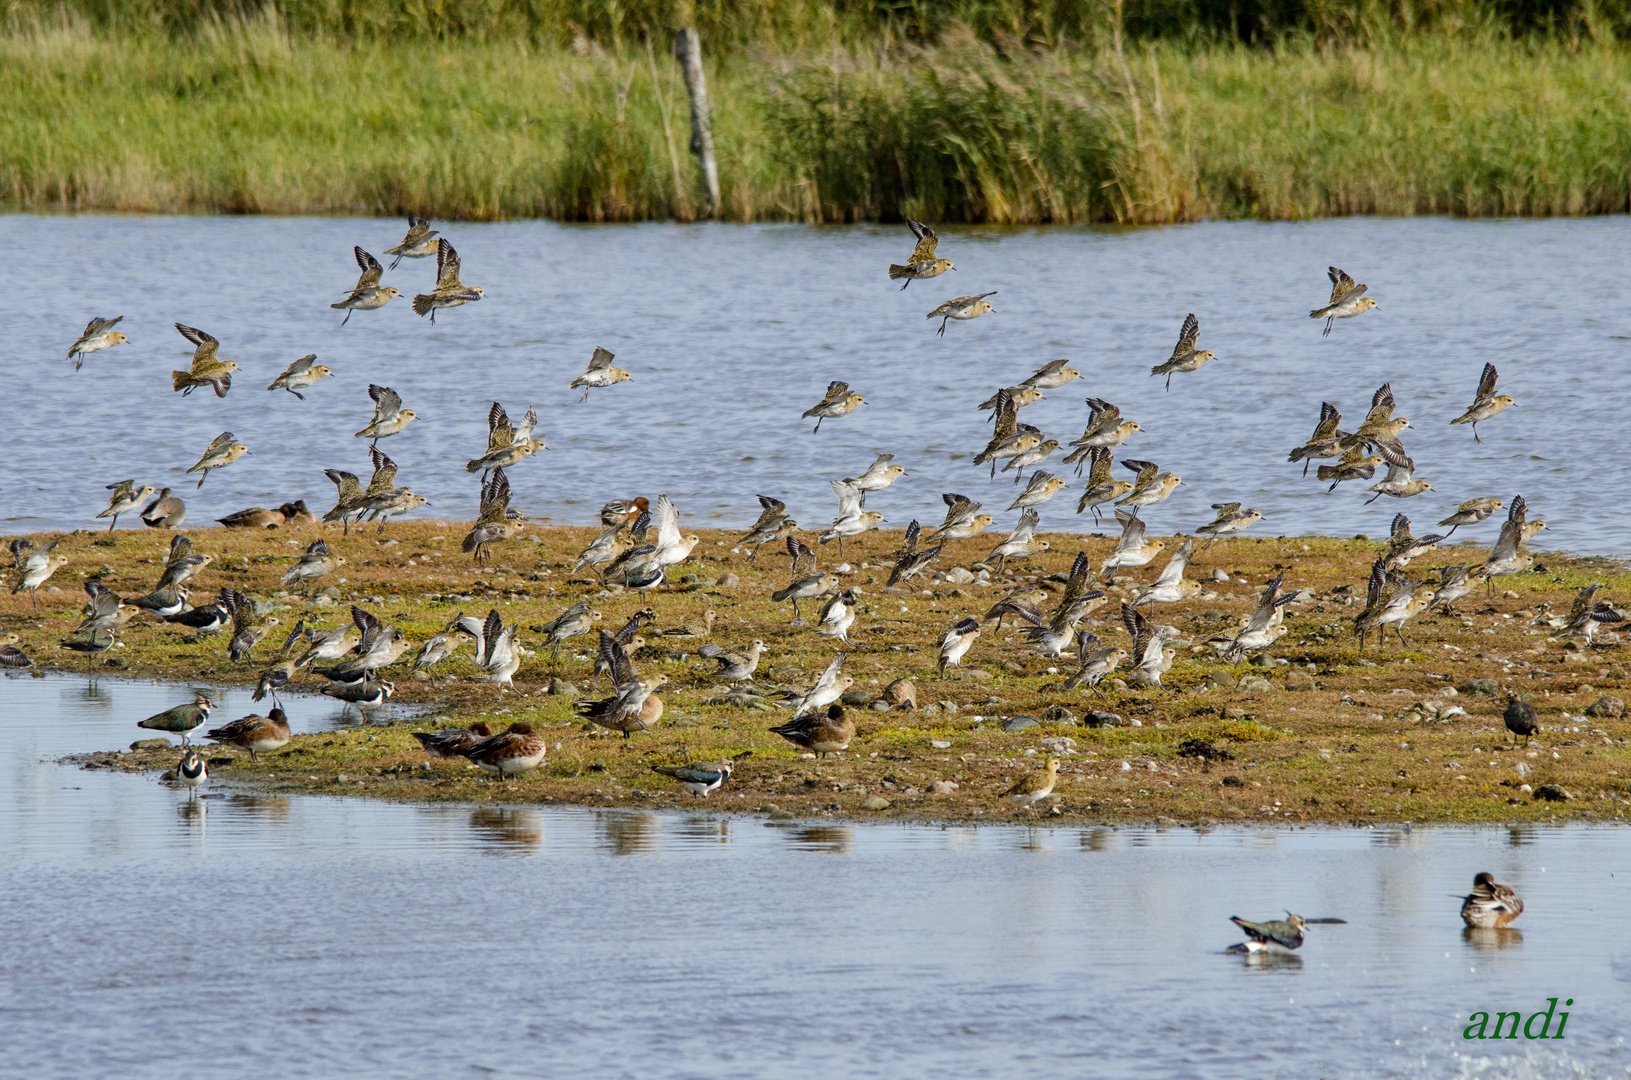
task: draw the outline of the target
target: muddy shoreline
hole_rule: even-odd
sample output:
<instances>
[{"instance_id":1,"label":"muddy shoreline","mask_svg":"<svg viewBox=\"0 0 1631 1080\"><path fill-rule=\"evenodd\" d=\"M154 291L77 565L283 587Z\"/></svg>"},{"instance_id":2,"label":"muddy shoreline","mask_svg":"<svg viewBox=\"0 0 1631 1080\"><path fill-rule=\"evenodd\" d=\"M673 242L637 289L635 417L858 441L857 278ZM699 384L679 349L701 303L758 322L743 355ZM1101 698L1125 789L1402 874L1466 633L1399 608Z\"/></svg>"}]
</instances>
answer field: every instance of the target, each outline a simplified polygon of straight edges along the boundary
<instances>
[{"instance_id":1,"label":"muddy shoreline","mask_svg":"<svg viewBox=\"0 0 1631 1080\"><path fill-rule=\"evenodd\" d=\"M782 693L807 688L843 646L790 623L791 610L769 596L787 582L787 556L732 547L739 534L708 530L670 588L642 596L567 573L594 530L543 528L499 547L489 570L458 553L459 523L405 522L378 534L321 533L347 562L304 596L277 585L314 531L189 529L197 551L214 555L192 595L201 604L225 586L254 596L285 628L300 618L333 628L355 603L402 629L415 644L390 671L398 701L424 710L408 720L305 735L254 763L234 750L209 751L218 780L272 790L354 794L419 802L540 803L757 813L780 819L904 819L958 824L1031 820L1002 791L1053 755L1062 761L1054 796L1036 808L1037 820L1069 824L1453 824L1623 820L1631 806L1631 729L1617 704L1628 695L1627 650L1612 631L1587 650L1560 638L1558 625L1580 587L1602 581L1599 596L1621 604L1631 591L1631 571L1612 561L1550 554L1494 594L1465 597L1454 616L1423 615L1407 624L1408 646L1356 647L1351 625L1378 542L1321 538L1234 538L1197 551L1189 575L1204 587L1192 600L1158 607L1155 620L1178 626L1186 643L1160 691L1106 680L1103 695L1061 689L1075 659L1049 662L1009 629L987 628L958 671L936 674L936 643L947 626L1024 584L1056 594L1078 549L1098 564L1113 544L1103 535L1047 534L1051 550L998 576L978 562L999 538L956 541L911 592L884 590L897 533L871 533L848 545L842 577L861 603L847 648L857 734L846 753L818 761L767 730L789 716ZM268 638L247 662L228 661L224 636L197 638L143 615L122 628L119 647L93 662L55 645L80 619L82 580L97 579L125 597L150 591L163 564L168 533L72 533L57 549L70 558L30 607L26 593L0 598L0 634L16 633L39 669L244 687L271 665L278 642ZM663 721L629 740L582 723L572 702L608 693L591 678L593 635L570 639L554 663L537 627L584 599L613 631L644 606L658 615L635 662L642 672L668 675ZM460 613L484 616L489 609L518 624L527 655L510 694L473 681L469 647L442 667L437 686L408 673L418 646ZM409 732L478 721L532 723L550 743L544 765L523 777L494 781L462 762L429 761ZM1249 664L1225 665L1202 642L1233 629L1254 606L1265 579L1281 573L1300 598L1286 609L1291 632ZM736 648L760 638L768 647L751 695L716 680L698 653L704 611L717 613L706 639ZM730 784L705 800L691 797L651 765L740 757ZM1160 560L1105 584L1109 602L1083 624L1109 643L1126 643L1115 609L1160 571ZM1508 686L1533 700L1543 729L1528 747L1514 747L1500 720ZM73 756L81 766L149 772L172 766L179 751L147 749ZM1484 550L1467 544L1430 553L1408 568L1414 578L1448 562L1481 562ZM873 708L892 682L910 680L918 707ZM821 549L822 569L837 570L837 552ZM1569 796L1557 801L1535 796L1547 784ZM295 688L314 691L322 680L302 675Z\"/></svg>"}]
</instances>

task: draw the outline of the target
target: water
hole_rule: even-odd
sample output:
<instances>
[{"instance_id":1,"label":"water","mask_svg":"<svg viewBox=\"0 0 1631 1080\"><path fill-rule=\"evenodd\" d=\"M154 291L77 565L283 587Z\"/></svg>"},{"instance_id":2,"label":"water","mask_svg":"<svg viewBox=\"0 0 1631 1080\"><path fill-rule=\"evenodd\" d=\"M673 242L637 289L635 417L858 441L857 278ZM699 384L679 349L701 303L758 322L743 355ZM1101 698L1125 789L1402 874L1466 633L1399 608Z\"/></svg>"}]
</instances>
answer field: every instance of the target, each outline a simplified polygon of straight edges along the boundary
<instances>
[{"instance_id":1,"label":"water","mask_svg":"<svg viewBox=\"0 0 1631 1080\"><path fill-rule=\"evenodd\" d=\"M1631 832L1610 828L1381 830L983 829L768 822L694 814L385 804L356 799L217 791L197 802L150 779L52 765L62 752L119 748L140 733L133 721L185 698L184 688L59 678L0 680L0 1017L8 1036L0 1077L466 1076L681 1077L931 1076L1010 1077L1626 1077L1624 1034L1631 1017L1631 945L1618 927L1631 896ZM1296 959L1265 968L1219 952L1237 937L1226 916L1272 917L1284 909L1347 918L1348 926L1316 926ZM1504 948L1463 936L1453 898L1481 868L1516 886L1529 908ZM1541 1010L1551 995L1574 1000L1564 1042L1466 1042L1459 1036L1471 1011ZM290 699L297 731L329 726L328 704ZM220 716L248 709L243 693L230 691Z\"/></svg>"},{"instance_id":2,"label":"water","mask_svg":"<svg viewBox=\"0 0 1631 1080\"><path fill-rule=\"evenodd\" d=\"M369 475L367 448L351 435L369 420L368 382L390 384L422 418L385 444L406 484L431 500L425 516L474 518L478 483L461 466L485 448L487 405L500 399L515 418L535 403L550 451L511 470L515 506L541 519L584 526L607 498L668 492L691 523L744 525L757 515L756 492L781 497L807 526L830 521L836 507L825 481L858 473L878 452L892 452L911 474L868 502L895 526L943 516L942 491L969 493L1010 526L1013 485L969 463L989 435L975 404L1054 357L1069 356L1085 377L1023 411L1025 419L1066 443L1082 433L1086 395L1107 397L1145 427L1117 455L1151 459L1187 478L1174 497L1145 515L1158 530L1191 530L1211 517L1209 503L1241 500L1269 515L1259 532L1382 535L1397 509L1412 514L1418 535L1467 497L1524 495L1549 528L1535 544L1599 554L1626 553L1631 511L1599 495L1631 486L1631 457L1609 453L1628 403L1622 274L1628 218L1541 221L1335 220L1296 224L1218 223L1155 229L945 230L944 249L960 269L899 293L883 275L910 247L905 228L700 225L579 227L537 222L447 226L471 283L485 286L488 300L443 314L434 328L400 301L350 320L326 308L355 280L352 243L378 253L402 238L396 220L0 216L10 273L0 299L5 357L31 377L11 381L14 409L0 440L8 481L0 525L9 531L91 525L109 483L129 477L182 492L195 525L245 507L303 497L320 513L333 503L325 466ZM1312 432L1322 399L1337 402L1351 431L1385 379L1413 424L1404 441L1435 491L1363 507L1363 484L1331 494L1284 458ZM167 373L191 352L170 324L179 320L214 333L243 368L228 399L170 393ZM1326 297L1329 262L1369 283L1380 310L1340 324L1328 340L1306 313ZM1167 357L1188 311L1220 359L1165 391L1147 369ZM78 375L61 357L91 314L121 314L133 344L93 356ZM1470 402L1486 359L1519 405L1479 429L1448 425ZM948 296L997 289L996 312L936 337L924 313ZM870 403L813 436L801 414L834 378L848 380ZM195 491L184 471L223 428L237 433L252 453ZM579 400L567 388L597 344L612 349L634 380ZM289 361L311 351L337 372L301 401L262 389ZM1043 529L1091 529L1073 510L1082 482L1043 507ZM431 285L432 260L413 261L385 278L411 294ZM1460 536L1493 543L1499 518Z\"/></svg>"}]
</instances>

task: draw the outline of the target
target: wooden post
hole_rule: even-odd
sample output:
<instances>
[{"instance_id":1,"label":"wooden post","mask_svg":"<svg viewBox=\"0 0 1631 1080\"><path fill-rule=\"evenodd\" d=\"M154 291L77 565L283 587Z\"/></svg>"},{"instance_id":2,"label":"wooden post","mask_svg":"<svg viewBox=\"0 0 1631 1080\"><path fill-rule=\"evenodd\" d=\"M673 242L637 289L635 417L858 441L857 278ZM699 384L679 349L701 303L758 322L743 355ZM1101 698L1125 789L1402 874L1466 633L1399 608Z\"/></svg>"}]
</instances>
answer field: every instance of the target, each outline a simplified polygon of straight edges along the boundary
<instances>
[{"instance_id":1,"label":"wooden post","mask_svg":"<svg viewBox=\"0 0 1631 1080\"><path fill-rule=\"evenodd\" d=\"M685 27L678 32L676 47L689 97L692 128L690 148L698 157L706 192L708 217L717 217L719 204L719 185L699 38L694 27Z\"/></svg>"}]
</instances>

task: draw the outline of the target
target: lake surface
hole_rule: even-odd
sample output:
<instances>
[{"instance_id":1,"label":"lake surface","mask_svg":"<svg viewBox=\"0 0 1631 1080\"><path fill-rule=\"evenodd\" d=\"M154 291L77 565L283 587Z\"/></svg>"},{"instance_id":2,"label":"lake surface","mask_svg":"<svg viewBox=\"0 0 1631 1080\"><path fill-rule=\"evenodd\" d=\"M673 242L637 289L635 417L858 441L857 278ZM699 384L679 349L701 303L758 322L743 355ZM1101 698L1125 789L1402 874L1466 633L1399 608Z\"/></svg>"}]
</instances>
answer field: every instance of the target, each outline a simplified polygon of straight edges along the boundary
<instances>
[{"instance_id":1,"label":"lake surface","mask_svg":"<svg viewBox=\"0 0 1631 1080\"><path fill-rule=\"evenodd\" d=\"M479 486L462 464L485 449L487 406L499 399L516 419L533 404L550 450L510 471L517 509L555 523L587 525L608 498L670 493L688 522L739 526L757 516L756 493L780 497L806 526L828 523L837 509L826 481L858 474L878 452L893 453L910 474L869 501L894 527L943 517L942 491L970 494L1009 528L1014 485L970 464L990 432L976 404L1055 357L1069 357L1084 376L1023 411L1023 418L1066 443L1082 434L1086 396L1104 396L1145 427L1116 456L1152 459L1187 480L1169 501L1144 513L1154 531L1192 530L1212 517L1208 504L1239 500L1266 513L1260 534L1384 535L1395 511L1409 512L1420 535L1466 498L1522 494L1548 527L1534 545L1607 555L1631 552L1631 507L1604 494L1631 489L1631 456L1613 452L1631 395L1623 265L1631 220L1474 221L1345 219L1303 223L1217 223L1150 229L945 229L941 248L959 270L898 292L884 269L911 249L904 227L446 224L469 283L484 286L488 299L423 320L402 300L350 319L328 308L354 282L353 243L379 254L403 236L395 220L0 216L10 270L0 301L7 357L20 369L0 447L9 480L0 525L6 531L92 526L109 484L126 478L179 490L196 525L246 507L303 497L320 514L334 502L325 466L369 476L366 444L352 435L370 420L369 382L392 385L421 419L381 445L400 466L398 481L432 500L423 516L473 519ZM1338 404L1351 431L1385 379L1412 425L1403 440L1433 492L1363 506L1365 484L1346 484L1332 496L1285 457L1313 431L1322 399ZM191 355L173 321L206 329L243 368L227 399L171 393L167 373ZM1325 301L1331 262L1367 283L1380 308L1322 337L1307 312ZM1218 360L1164 389L1148 368L1166 358L1189 311ZM91 315L117 315L133 343L91 357L78 374L61 358ZM1519 406L1472 431L1448 423L1470 403L1486 360ZM952 295L993 290L996 312L937 336L924 313ZM292 359L312 351L337 373L301 400L263 389ZM224 428L252 450L196 493L185 471ZM813 434L801 416L836 378L848 381L869 403ZM634 377L581 403L569 384L600 344ZM1042 507L1043 529L1093 530L1074 510L1083 481ZM384 279L412 295L434 281L429 259L408 261ZM1499 517L1456 537L1494 543Z\"/></svg>"},{"instance_id":2,"label":"lake surface","mask_svg":"<svg viewBox=\"0 0 1631 1080\"><path fill-rule=\"evenodd\" d=\"M1373 830L986 828L789 823L693 814L390 804L315 796L221 792L196 801L147 777L85 772L51 763L63 752L120 748L141 734L134 721L187 698L184 687L58 678L0 678L0 1020L8 1034L0 1075L31 1077L497 1076L650 1077L1354 1077L1623 1077L1631 1073L1631 942L1620 928L1631 897L1631 832L1613 828ZM1305 915L1346 917L1348 926L1316 926L1295 959L1265 966L1220 952L1239 937L1226 917L1272 918L1288 907ZM1520 934L1499 942L1464 937L1452 895L1487 868L1526 900ZM1574 999L1564 1041L1465 1042L1460 1034L1471 1011L1541 1011L1550 996ZM336 724L329 702L289 699L296 730ZM218 718L250 711L246 692L229 690Z\"/></svg>"}]
</instances>

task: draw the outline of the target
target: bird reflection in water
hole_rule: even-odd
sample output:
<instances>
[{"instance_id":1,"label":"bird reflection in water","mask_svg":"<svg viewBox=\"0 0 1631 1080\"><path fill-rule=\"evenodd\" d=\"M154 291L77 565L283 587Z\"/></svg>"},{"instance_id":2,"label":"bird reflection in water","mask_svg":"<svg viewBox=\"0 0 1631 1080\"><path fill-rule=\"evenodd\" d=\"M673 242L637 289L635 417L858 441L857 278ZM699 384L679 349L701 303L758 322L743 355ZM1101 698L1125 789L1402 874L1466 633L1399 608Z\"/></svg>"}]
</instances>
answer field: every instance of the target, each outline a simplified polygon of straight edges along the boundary
<instances>
[{"instance_id":1,"label":"bird reflection in water","mask_svg":"<svg viewBox=\"0 0 1631 1080\"><path fill-rule=\"evenodd\" d=\"M795 847L804 850L838 853L847 852L852 845L854 833L851 827L829 826L805 826L791 830L790 835Z\"/></svg>"},{"instance_id":2,"label":"bird reflection in water","mask_svg":"<svg viewBox=\"0 0 1631 1080\"><path fill-rule=\"evenodd\" d=\"M627 855L655 852L659 847L660 820L656 815L629 813L608 813L598 816L598 827L601 834L601 846L614 855Z\"/></svg>"},{"instance_id":3,"label":"bird reflection in water","mask_svg":"<svg viewBox=\"0 0 1631 1080\"><path fill-rule=\"evenodd\" d=\"M208 803L207 796L202 799L188 799L177 804L177 810L183 825L192 828L196 828L202 831L207 824Z\"/></svg>"},{"instance_id":4,"label":"bird reflection in water","mask_svg":"<svg viewBox=\"0 0 1631 1080\"><path fill-rule=\"evenodd\" d=\"M1522 931L1512 927L1487 927L1483 928L1465 927L1462 933L1463 943L1478 951L1491 951L1517 948L1523 944Z\"/></svg>"},{"instance_id":5,"label":"bird reflection in water","mask_svg":"<svg viewBox=\"0 0 1631 1080\"><path fill-rule=\"evenodd\" d=\"M1243 965L1248 968L1262 970L1301 971L1304 965L1303 958L1297 954L1275 951L1260 951L1243 955Z\"/></svg>"},{"instance_id":6,"label":"bird reflection in water","mask_svg":"<svg viewBox=\"0 0 1631 1080\"><path fill-rule=\"evenodd\" d=\"M1082 834L1079 842L1081 849L1098 852L1111 851L1113 836L1113 831L1106 828L1096 828Z\"/></svg>"},{"instance_id":7,"label":"bird reflection in water","mask_svg":"<svg viewBox=\"0 0 1631 1080\"><path fill-rule=\"evenodd\" d=\"M93 706L105 711L113 705L113 696L93 678L77 685L73 691L64 693L64 698L77 706Z\"/></svg>"},{"instance_id":8,"label":"bird reflection in water","mask_svg":"<svg viewBox=\"0 0 1631 1080\"><path fill-rule=\"evenodd\" d=\"M533 809L484 807L472 811L469 822L472 835L478 839L510 852L520 853L542 849L545 839L545 827L541 815Z\"/></svg>"},{"instance_id":9,"label":"bird reflection in water","mask_svg":"<svg viewBox=\"0 0 1631 1080\"><path fill-rule=\"evenodd\" d=\"M729 820L724 818L699 817L685 817L673 829L673 833L678 839L697 842L726 844L730 843L732 838Z\"/></svg>"},{"instance_id":10,"label":"bird reflection in water","mask_svg":"<svg viewBox=\"0 0 1631 1080\"><path fill-rule=\"evenodd\" d=\"M246 817L253 817L281 824L288 824L292 802L288 796L241 794L234 794L228 798L227 805L234 810L242 812Z\"/></svg>"}]
</instances>

